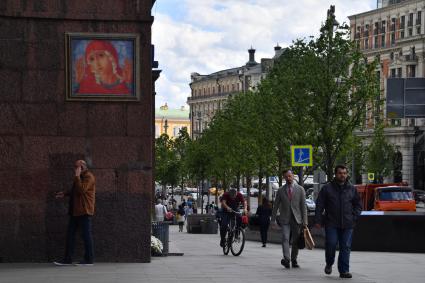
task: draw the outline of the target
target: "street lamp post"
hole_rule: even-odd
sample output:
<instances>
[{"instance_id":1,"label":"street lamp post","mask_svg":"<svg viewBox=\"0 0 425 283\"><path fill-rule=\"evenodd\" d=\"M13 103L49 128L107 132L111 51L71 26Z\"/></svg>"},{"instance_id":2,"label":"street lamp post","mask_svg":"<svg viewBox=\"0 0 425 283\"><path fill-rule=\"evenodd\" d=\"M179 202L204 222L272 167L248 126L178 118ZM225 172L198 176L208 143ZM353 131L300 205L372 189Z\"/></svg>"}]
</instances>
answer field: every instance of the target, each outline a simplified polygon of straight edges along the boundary
<instances>
[{"instance_id":1,"label":"street lamp post","mask_svg":"<svg viewBox=\"0 0 425 283\"><path fill-rule=\"evenodd\" d=\"M168 120L166 119L165 118L164 127L165 134L167 134L167 130L169 126L168 125Z\"/></svg>"}]
</instances>

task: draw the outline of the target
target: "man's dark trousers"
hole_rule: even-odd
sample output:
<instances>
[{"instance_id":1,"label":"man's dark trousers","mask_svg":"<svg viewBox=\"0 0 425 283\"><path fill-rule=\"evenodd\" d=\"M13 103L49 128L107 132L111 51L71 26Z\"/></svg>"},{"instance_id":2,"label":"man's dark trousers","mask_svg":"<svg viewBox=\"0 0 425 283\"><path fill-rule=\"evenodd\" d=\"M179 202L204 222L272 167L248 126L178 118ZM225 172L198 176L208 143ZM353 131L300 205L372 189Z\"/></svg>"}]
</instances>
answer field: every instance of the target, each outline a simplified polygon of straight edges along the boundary
<instances>
[{"instance_id":1,"label":"man's dark trousers","mask_svg":"<svg viewBox=\"0 0 425 283\"><path fill-rule=\"evenodd\" d=\"M234 219L235 217L233 213L229 213L223 212L222 214L220 228L220 232L221 240L224 240L225 237L227 232L227 228L229 223L234 223ZM236 215L236 227L241 227L241 217L238 215Z\"/></svg>"},{"instance_id":2,"label":"man's dark trousers","mask_svg":"<svg viewBox=\"0 0 425 283\"><path fill-rule=\"evenodd\" d=\"M72 262L73 252L74 254L75 238L75 234L79 226L82 231L82 236L84 243L85 250L84 259L86 263L93 263L94 258L93 254L93 249L92 226L92 216L88 215L81 216L70 216L68 225L66 245L65 260L67 262Z\"/></svg>"},{"instance_id":3,"label":"man's dark trousers","mask_svg":"<svg viewBox=\"0 0 425 283\"><path fill-rule=\"evenodd\" d=\"M345 273L349 272L349 261L351 248L353 228L344 228L325 227L326 235L326 248L325 246L326 265L330 266L334 265L337 243L339 243L338 268L339 273Z\"/></svg>"}]
</instances>

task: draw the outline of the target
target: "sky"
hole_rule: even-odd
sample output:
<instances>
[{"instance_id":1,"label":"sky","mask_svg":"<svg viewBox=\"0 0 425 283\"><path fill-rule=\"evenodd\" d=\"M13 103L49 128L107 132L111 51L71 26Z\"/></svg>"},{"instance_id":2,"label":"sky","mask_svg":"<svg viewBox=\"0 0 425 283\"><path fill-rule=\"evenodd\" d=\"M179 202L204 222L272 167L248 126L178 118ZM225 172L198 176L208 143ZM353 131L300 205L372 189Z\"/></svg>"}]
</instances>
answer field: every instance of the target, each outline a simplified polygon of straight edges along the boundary
<instances>
[{"instance_id":1,"label":"sky","mask_svg":"<svg viewBox=\"0 0 425 283\"><path fill-rule=\"evenodd\" d=\"M248 60L248 50L251 46L256 49L255 58L258 63L261 58L271 58L274 54L274 47L278 44L282 47L287 47L296 39L317 36L330 5L335 5L336 17L339 23L348 22L348 16L368 11L376 8L376 0L225 0L157 0L152 10L154 21L152 28L152 42L155 46L155 60L159 61L159 67L162 71L160 77L156 82L156 108L167 103L170 108L179 108L184 105L188 110L187 99L190 95L190 74L194 72L201 74L208 74L218 71L244 65Z\"/></svg>"}]
</instances>

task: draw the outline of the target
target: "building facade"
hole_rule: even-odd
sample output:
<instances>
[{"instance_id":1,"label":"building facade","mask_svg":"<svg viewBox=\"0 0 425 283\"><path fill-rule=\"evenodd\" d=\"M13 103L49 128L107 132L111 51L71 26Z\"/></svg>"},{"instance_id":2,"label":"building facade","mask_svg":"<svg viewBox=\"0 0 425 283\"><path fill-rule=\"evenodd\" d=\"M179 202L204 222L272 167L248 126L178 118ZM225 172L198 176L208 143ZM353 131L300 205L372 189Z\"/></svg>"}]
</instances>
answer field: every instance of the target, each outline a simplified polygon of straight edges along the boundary
<instances>
[{"instance_id":1,"label":"building facade","mask_svg":"<svg viewBox=\"0 0 425 283\"><path fill-rule=\"evenodd\" d=\"M425 27L424 23L425 1L421 0L384 0L378 2L378 8L370 11L350 16L351 38L356 41L369 62L377 59L379 63L376 72L380 81L381 97L385 102L388 78L401 78L424 77L425 73L424 57L425 53ZM423 147L424 141L423 134L425 123L425 119L393 119L387 116L385 104L382 113L387 119L388 126L385 130L385 134L389 140L397 149L395 160L401 160L400 164L395 164L397 172L384 181L390 182L403 180L416 187L424 188L424 172ZM366 119L366 131L357 134L363 137L366 145L370 144L373 134L373 128L376 117L373 117L373 111L368 111ZM364 181L368 180L364 175Z\"/></svg>"},{"instance_id":2,"label":"building facade","mask_svg":"<svg viewBox=\"0 0 425 283\"><path fill-rule=\"evenodd\" d=\"M275 54L273 58L262 58L260 63L255 62L255 49L251 48L248 50L249 56L249 60L245 65L231 69L223 70L207 75L201 75L197 73L191 73L191 97L188 97L188 103L190 107L190 123L191 137L196 138L200 136L202 132L206 129L217 111L224 107L228 98L235 94L250 90L255 91L256 87L269 71L272 65L274 60L282 54L283 50L280 46L275 46Z\"/></svg>"},{"instance_id":3,"label":"building facade","mask_svg":"<svg viewBox=\"0 0 425 283\"><path fill-rule=\"evenodd\" d=\"M189 135L191 135L191 131L189 115L190 114L189 110L183 106L178 109L170 109L166 103L166 104L155 110L155 138L157 138L161 135L165 133L171 138L175 138L178 136L181 129L186 128Z\"/></svg>"}]
</instances>

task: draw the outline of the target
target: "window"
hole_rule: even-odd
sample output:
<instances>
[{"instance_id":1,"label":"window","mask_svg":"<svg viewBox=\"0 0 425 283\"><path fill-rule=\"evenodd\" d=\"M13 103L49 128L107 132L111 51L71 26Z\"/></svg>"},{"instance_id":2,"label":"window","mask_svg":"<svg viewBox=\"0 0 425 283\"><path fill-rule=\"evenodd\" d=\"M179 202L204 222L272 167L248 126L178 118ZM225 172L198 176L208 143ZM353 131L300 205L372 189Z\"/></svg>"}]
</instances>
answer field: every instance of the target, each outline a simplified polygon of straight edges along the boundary
<instances>
[{"instance_id":1,"label":"window","mask_svg":"<svg viewBox=\"0 0 425 283\"><path fill-rule=\"evenodd\" d=\"M413 13L411 13L409 14L408 27L412 27L413 25Z\"/></svg>"},{"instance_id":2,"label":"window","mask_svg":"<svg viewBox=\"0 0 425 283\"><path fill-rule=\"evenodd\" d=\"M393 33L395 32L391 33L391 45L395 45L395 33Z\"/></svg>"},{"instance_id":3,"label":"window","mask_svg":"<svg viewBox=\"0 0 425 283\"><path fill-rule=\"evenodd\" d=\"M400 37L403 39L405 36L405 32L403 29L400 33Z\"/></svg>"},{"instance_id":4,"label":"window","mask_svg":"<svg viewBox=\"0 0 425 283\"><path fill-rule=\"evenodd\" d=\"M375 36L374 39L374 48L378 48L379 47L378 42L378 36Z\"/></svg>"},{"instance_id":5,"label":"window","mask_svg":"<svg viewBox=\"0 0 425 283\"><path fill-rule=\"evenodd\" d=\"M395 78L396 76L396 69L394 68L395 69L391 69L391 78Z\"/></svg>"},{"instance_id":6,"label":"window","mask_svg":"<svg viewBox=\"0 0 425 283\"><path fill-rule=\"evenodd\" d=\"M421 11L419 11L417 12L416 25L421 25Z\"/></svg>"},{"instance_id":7,"label":"window","mask_svg":"<svg viewBox=\"0 0 425 283\"><path fill-rule=\"evenodd\" d=\"M381 39L381 47L385 47L385 34L382 34Z\"/></svg>"},{"instance_id":8,"label":"window","mask_svg":"<svg viewBox=\"0 0 425 283\"><path fill-rule=\"evenodd\" d=\"M413 35L413 30L414 29L410 28L408 30L408 35L411 36Z\"/></svg>"},{"instance_id":9,"label":"window","mask_svg":"<svg viewBox=\"0 0 425 283\"><path fill-rule=\"evenodd\" d=\"M416 71L416 65L408 65L407 68L407 77L411 77L411 78L415 77L416 73L415 75Z\"/></svg>"},{"instance_id":10,"label":"window","mask_svg":"<svg viewBox=\"0 0 425 283\"><path fill-rule=\"evenodd\" d=\"M402 68L400 68L402 67L398 68L398 77L401 78L402 76Z\"/></svg>"},{"instance_id":11,"label":"window","mask_svg":"<svg viewBox=\"0 0 425 283\"><path fill-rule=\"evenodd\" d=\"M369 39L367 38L365 38L365 42L364 45L365 43L364 49L368 49L369 45Z\"/></svg>"},{"instance_id":12,"label":"window","mask_svg":"<svg viewBox=\"0 0 425 283\"><path fill-rule=\"evenodd\" d=\"M176 126L173 128L173 137L177 137L179 133L180 127Z\"/></svg>"},{"instance_id":13,"label":"window","mask_svg":"<svg viewBox=\"0 0 425 283\"><path fill-rule=\"evenodd\" d=\"M404 29L405 27L405 17L404 14L401 18L400 27L400 29Z\"/></svg>"},{"instance_id":14,"label":"window","mask_svg":"<svg viewBox=\"0 0 425 283\"><path fill-rule=\"evenodd\" d=\"M396 19L394 18L392 18L391 21L391 31L394 32L395 30L396 23Z\"/></svg>"},{"instance_id":15,"label":"window","mask_svg":"<svg viewBox=\"0 0 425 283\"><path fill-rule=\"evenodd\" d=\"M384 21L382 21L381 26L381 33L385 33L386 31L386 22Z\"/></svg>"},{"instance_id":16,"label":"window","mask_svg":"<svg viewBox=\"0 0 425 283\"><path fill-rule=\"evenodd\" d=\"M401 119L391 119L391 125L394 126L401 126Z\"/></svg>"},{"instance_id":17,"label":"window","mask_svg":"<svg viewBox=\"0 0 425 283\"><path fill-rule=\"evenodd\" d=\"M416 34L419 35L421 34L421 26L418 26L416 29Z\"/></svg>"},{"instance_id":18,"label":"window","mask_svg":"<svg viewBox=\"0 0 425 283\"><path fill-rule=\"evenodd\" d=\"M212 91L214 95L216 92L215 91L215 87L212 87Z\"/></svg>"}]
</instances>

